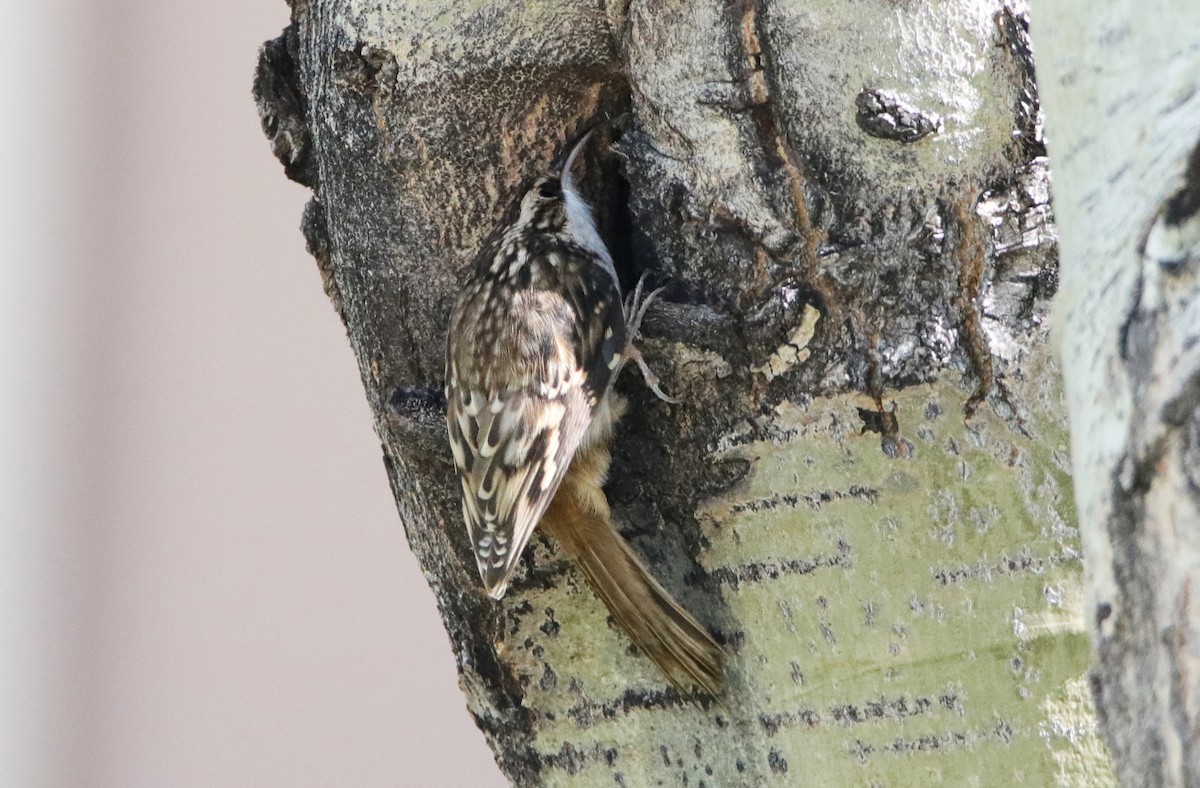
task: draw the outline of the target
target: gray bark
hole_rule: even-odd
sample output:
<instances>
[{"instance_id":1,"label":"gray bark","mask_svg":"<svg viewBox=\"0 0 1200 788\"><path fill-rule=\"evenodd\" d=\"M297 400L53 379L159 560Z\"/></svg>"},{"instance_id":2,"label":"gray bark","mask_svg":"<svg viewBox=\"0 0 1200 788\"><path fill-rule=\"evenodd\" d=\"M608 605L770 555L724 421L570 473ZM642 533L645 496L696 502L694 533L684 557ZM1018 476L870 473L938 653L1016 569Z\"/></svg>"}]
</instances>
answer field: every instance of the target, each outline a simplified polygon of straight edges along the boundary
<instances>
[{"instance_id":1,"label":"gray bark","mask_svg":"<svg viewBox=\"0 0 1200 788\"><path fill-rule=\"evenodd\" d=\"M738 784L1097 783L1112 779L1087 698L1080 560L1057 364L1049 349L1046 311L1057 282L1057 256L1026 21L1022 8L984 0L906 4L890 2L497 2L469 11L452 2L295 1L292 26L263 48L255 91L266 130L289 175L315 190L303 226L358 358L403 526L440 602L469 708L514 784ZM482 594L462 524L439 401L445 328L458 277L522 180L543 170L570 133L603 113L616 129L610 155L589 163L589 188L626 286L647 270L668 287L666 301L648 317L643 352L681 405L659 403L630 375L617 384L633 405L616 437L609 495L617 522L671 591L727 645L731 658L726 706L689 703L628 643L553 544L537 536L506 600L493 605Z\"/></svg>"},{"instance_id":2,"label":"gray bark","mask_svg":"<svg viewBox=\"0 0 1200 788\"><path fill-rule=\"evenodd\" d=\"M1038 10L1038 43L1055 163L1055 194L1064 250L1060 310L1078 506L1089 563L1086 609L1096 655L1091 688L1123 785L1200 785L1200 609L1190 599L1200 578L1200 93L1200 8L1195 4L1109 3L1101 14L1088 4L1062 1Z\"/></svg>"}]
</instances>

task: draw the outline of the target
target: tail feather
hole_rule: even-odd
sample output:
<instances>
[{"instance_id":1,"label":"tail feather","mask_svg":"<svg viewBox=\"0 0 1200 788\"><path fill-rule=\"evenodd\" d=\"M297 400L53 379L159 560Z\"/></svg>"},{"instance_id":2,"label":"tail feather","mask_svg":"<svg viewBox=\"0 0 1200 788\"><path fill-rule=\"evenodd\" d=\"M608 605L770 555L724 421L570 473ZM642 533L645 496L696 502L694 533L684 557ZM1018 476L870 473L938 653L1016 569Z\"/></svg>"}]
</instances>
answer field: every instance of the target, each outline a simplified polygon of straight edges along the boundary
<instances>
[{"instance_id":1,"label":"tail feather","mask_svg":"<svg viewBox=\"0 0 1200 788\"><path fill-rule=\"evenodd\" d=\"M608 516L606 501L599 512L593 495L574 487L569 473L541 524L577 561L589 585L600 598L623 630L660 668L673 685L688 693L696 686L716 698L723 696L726 654L707 629L678 604L650 573L629 545L614 529Z\"/></svg>"},{"instance_id":2,"label":"tail feather","mask_svg":"<svg viewBox=\"0 0 1200 788\"><path fill-rule=\"evenodd\" d=\"M580 565L591 586L596 591L620 625L659 667L673 684L686 691L695 685L716 698L723 694L724 674L724 653L705 628L684 611L678 605L657 582L647 576L647 584L638 591L651 591L643 605L635 598L643 594L625 592L625 588L607 570L601 557L594 552L581 556Z\"/></svg>"}]
</instances>

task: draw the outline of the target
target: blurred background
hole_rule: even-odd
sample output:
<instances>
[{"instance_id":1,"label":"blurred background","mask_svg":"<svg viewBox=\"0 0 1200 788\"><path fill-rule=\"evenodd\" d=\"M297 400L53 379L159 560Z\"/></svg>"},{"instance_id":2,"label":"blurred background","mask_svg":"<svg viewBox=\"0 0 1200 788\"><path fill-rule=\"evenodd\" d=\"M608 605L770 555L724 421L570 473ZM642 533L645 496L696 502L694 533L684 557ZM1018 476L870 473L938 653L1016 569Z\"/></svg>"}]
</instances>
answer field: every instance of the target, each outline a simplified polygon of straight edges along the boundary
<instances>
[{"instance_id":1,"label":"blurred background","mask_svg":"<svg viewBox=\"0 0 1200 788\"><path fill-rule=\"evenodd\" d=\"M105 3L4 0L0 8L0 414L0 786L496 786L504 784L457 688L454 661L430 592L403 538L350 348L297 228L308 191L286 180L262 133L249 91L259 46L289 21L285 2L122 0Z\"/></svg>"}]
</instances>

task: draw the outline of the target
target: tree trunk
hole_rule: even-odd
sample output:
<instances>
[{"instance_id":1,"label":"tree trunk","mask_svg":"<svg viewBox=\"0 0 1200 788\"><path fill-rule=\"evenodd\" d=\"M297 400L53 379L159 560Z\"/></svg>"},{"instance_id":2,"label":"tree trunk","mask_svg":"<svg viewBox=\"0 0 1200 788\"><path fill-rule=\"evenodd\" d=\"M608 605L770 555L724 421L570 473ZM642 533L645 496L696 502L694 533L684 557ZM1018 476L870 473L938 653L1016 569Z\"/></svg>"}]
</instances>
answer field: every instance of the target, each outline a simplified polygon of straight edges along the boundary
<instances>
[{"instance_id":1,"label":"tree trunk","mask_svg":"<svg viewBox=\"0 0 1200 788\"><path fill-rule=\"evenodd\" d=\"M289 175L315 190L302 225L358 358L405 532L439 599L468 706L514 784L697 785L1096 783L1112 780L1086 688L1088 644L1082 618L1082 571L1057 362L1048 344L1047 306L1057 284L1057 254L1025 11L989 0L926 3L678 2L495 2L468 12L457 2L294 0L292 25L263 48L255 89L266 130ZM630 374L617 384L632 405L616 437L608 494L616 520L665 586L727 646L730 656L726 705L691 704L634 650L553 542L537 537L503 602L485 599L461 518L440 403L445 330L458 279L522 180L543 171L569 134L601 114L612 119L610 154L588 164L587 186L626 287L647 270L670 289L647 320L643 351L679 405L660 403Z\"/></svg>"},{"instance_id":2,"label":"tree trunk","mask_svg":"<svg viewBox=\"0 0 1200 788\"><path fill-rule=\"evenodd\" d=\"M1097 656L1091 690L1123 785L1200 785L1200 608L1190 598L1200 580L1200 100L1200 5L1109 3L1102 14L1082 3L1061 1L1038 10L1038 42L1056 160L1055 191L1064 248L1060 307L1077 500L1089 565L1085 608Z\"/></svg>"}]
</instances>

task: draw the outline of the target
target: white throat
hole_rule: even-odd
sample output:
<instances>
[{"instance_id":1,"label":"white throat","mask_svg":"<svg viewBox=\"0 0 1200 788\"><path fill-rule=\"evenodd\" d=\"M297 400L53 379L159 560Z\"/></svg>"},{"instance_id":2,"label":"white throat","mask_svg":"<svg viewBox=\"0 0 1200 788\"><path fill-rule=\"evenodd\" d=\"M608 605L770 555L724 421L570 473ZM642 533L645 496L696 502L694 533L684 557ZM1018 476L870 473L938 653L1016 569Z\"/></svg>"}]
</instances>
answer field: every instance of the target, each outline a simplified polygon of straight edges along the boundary
<instances>
[{"instance_id":1,"label":"white throat","mask_svg":"<svg viewBox=\"0 0 1200 788\"><path fill-rule=\"evenodd\" d=\"M604 260L607 268L613 268L611 256L599 234L589 205L565 178L562 184L566 217L566 233L574 239L578 244L591 251Z\"/></svg>"},{"instance_id":2,"label":"white throat","mask_svg":"<svg viewBox=\"0 0 1200 788\"><path fill-rule=\"evenodd\" d=\"M566 217L565 231L578 244L596 255L616 284L618 280L610 253L598 232L591 209L575 186L571 170L577 156L592 133L590 131L576 146L569 156L563 167L560 181L563 193Z\"/></svg>"}]
</instances>

